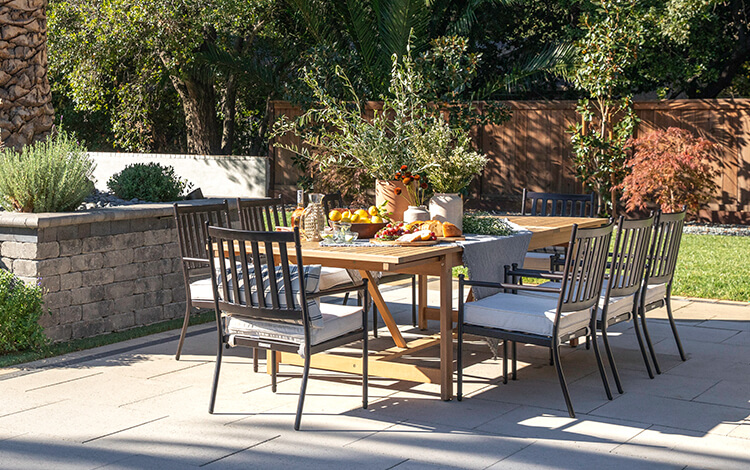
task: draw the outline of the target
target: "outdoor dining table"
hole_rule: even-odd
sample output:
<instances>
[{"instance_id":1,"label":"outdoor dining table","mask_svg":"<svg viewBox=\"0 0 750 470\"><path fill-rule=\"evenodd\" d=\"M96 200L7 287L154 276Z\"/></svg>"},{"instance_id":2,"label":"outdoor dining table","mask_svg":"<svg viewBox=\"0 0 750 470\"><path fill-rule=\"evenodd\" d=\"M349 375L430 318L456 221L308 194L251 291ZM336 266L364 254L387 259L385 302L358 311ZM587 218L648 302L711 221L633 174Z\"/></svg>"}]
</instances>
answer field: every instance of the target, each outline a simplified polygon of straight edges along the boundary
<instances>
[{"instance_id":1,"label":"outdoor dining table","mask_svg":"<svg viewBox=\"0 0 750 470\"><path fill-rule=\"evenodd\" d=\"M462 256L463 248L455 243L442 243L431 246L322 246L317 242L302 242L301 249L305 264L319 264L323 266L358 270L364 278L368 279L368 290L396 345L383 351L372 352L369 358L369 374L375 376L427 383L441 383L441 399L450 400L453 395L453 326L455 313L452 303L452 267L463 265ZM419 282L418 299L420 318L434 318L440 321L439 335L426 336L410 342L406 342L382 296L373 273L377 271L418 275ZM508 220L533 232L528 250L568 243L574 223L581 227L593 227L601 225L606 219L592 218L509 216ZM320 369L353 373L361 372L362 358L330 353L311 357L311 367ZM437 343L440 345L439 367L412 364L396 361L401 357L420 351ZM439 277L440 305L436 308L427 306L427 276ZM283 363L301 365L303 360L296 354L276 352L274 360ZM296 262L292 254L289 259Z\"/></svg>"}]
</instances>

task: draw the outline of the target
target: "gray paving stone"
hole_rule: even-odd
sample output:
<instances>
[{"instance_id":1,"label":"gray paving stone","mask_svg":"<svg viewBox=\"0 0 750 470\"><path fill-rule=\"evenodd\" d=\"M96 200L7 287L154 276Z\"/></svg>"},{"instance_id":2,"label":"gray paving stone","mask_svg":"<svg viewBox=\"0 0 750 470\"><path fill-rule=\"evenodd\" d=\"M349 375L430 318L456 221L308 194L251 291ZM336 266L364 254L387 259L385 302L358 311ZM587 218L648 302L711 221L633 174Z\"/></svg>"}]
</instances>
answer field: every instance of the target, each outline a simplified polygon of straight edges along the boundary
<instances>
[{"instance_id":1,"label":"gray paving stone","mask_svg":"<svg viewBox=\"0 0 750 470\"><path fill-rule=\"evenodd\" d=\"M641 423L650 423L680 430L689 430L707 433L727 434L750 415L750 411L744 409L655 396L632 392L624 394L590 413L596 416L602 416L614 418L623 417Z\"/></svg>"}]
</instances>

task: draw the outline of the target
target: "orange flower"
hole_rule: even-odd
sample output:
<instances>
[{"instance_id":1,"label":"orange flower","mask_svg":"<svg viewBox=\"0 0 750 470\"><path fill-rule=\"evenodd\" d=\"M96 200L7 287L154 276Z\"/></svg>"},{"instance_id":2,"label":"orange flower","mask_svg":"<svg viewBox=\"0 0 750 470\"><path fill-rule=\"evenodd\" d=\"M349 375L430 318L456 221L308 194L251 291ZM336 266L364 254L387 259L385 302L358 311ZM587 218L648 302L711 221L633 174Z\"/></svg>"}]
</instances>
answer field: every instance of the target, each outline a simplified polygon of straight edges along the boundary
<instances>
[{"instance_id":1,"label":"orange flower","mask_svg":"<svg viewBox=\"0 0 750 470\"><path fill-rule=\"evenodd\" d=\"M400 171L406 171L408 167L407 165L402 165L400 169L402 170Z\"/></svg>"},{"instance_id":2,"label":"orange flower","mask_svg":"<svg viewBox=\"0 0 750 470\"><path fill-rule=\"evenodd\" d=\"M423 189L427 189L428 185L426 182L422 182L420 186Z\"/></svg>"},{"instance_id":3,"label":"orange flower","mask_svg":"<svg viewBox=\"0 0 750 470\"><path fill-rule=\"evenodd\" d=\"M419 180L420 179L420 175L416 174L417 175L413 175L413 179L415 180Z\"/></svg>"},{"instance_id":4,"label":"orange flower","mask_svg":"<svg viewBox=\"0 0 750 470\"><path fill-rule=\"evenodd\" d=\"M400 195L402 191L402 189L400 188L395 188L394 190L396 195Z\"/></svg>"},{"instance_id":5,"label":"orange flower","mask_svg":"<svg viewBox=\"0 0 750 470\"><path fill-rule=\"evenodd\" d=\"M402 181L404 185L408 185L412 182L412 178L410 177L404 177Z\"/></svg>"}]
</instances>

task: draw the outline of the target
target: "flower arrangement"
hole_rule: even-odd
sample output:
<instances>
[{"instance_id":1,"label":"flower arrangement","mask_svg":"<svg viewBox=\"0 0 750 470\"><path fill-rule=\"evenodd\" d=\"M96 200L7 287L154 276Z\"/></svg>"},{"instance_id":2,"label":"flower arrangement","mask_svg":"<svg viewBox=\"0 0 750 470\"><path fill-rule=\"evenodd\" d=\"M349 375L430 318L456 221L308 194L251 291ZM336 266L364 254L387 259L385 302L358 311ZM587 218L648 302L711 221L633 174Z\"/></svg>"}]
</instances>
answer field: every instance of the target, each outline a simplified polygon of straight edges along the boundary
<instances>
[{"instance_id":1,"label":"flower arrangement","mask_svg":"<svg viewBox=\"0 0 750 470\"><path fill-rule=\"evenodd\" d=\"M401 181L405 187L406 192L404 193L401 188L395 188L396 195L404 197L410 206L420 206L424 204L426 197L426 192L429 186L427 183L419 173L413 173L408 170L408 165L404 164L395 174L393 179L396 181Z\"/></svg>"},{"instance_id":2,"label":"flower arrangement","mask_svg":"<svg viewBox=\"0 0 750 470\"><path fill-rule=\"evenodd\" d=\"M473 150L471 146L471 139L468 133L462 129L453 128L440 116L434 116L423 121L423 132L415 134L412 139L415 160L423 166L425 175L429 180L434 193L459 193L465 189L476 175L481 173L488 161L486 156Z\"/></svg>"}]
</instances>

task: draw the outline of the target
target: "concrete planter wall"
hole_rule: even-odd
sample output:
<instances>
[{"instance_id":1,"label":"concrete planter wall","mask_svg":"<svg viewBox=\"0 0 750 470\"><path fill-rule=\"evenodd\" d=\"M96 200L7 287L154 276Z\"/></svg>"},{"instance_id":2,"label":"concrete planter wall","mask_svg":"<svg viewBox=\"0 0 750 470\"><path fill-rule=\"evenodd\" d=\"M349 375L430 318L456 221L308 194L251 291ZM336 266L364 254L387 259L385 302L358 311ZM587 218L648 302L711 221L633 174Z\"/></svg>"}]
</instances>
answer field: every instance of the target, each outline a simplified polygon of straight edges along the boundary
<instances>
[{"instance_id":1,"label":"concrete planter wall","mask_svg":"<svg viewBox=\"0 0 750 470\"><path fill-rule=\"evenodd\" d=\"M95 184L98 190L107 191L107 180L130 164L152 162L174 167L177 175L193 183L193 188L201 188L203 195L207 197L227 198L244 197L264 197L268 192L269 159L265 157L245 156L217 156L165 154L123 153L88 152L97 166L94 172Z\"/></svg>"},{"instance_id":2,"label":"concrete planter wall","mask_svg":"<svg viewBox=\"0 0 750 470\"><path fill-rule=\"evenodd\" d=\"M39 321L53 342L93 336L180 317L185 313L185 295L176 233L171 204L148 204L61 214L27 214L0 212L0 268L9 270L28 282L41 284L45 290L45 306L52 312ZM194 201L198 204L216 201Z\"/></svg>"}]
</instances>

